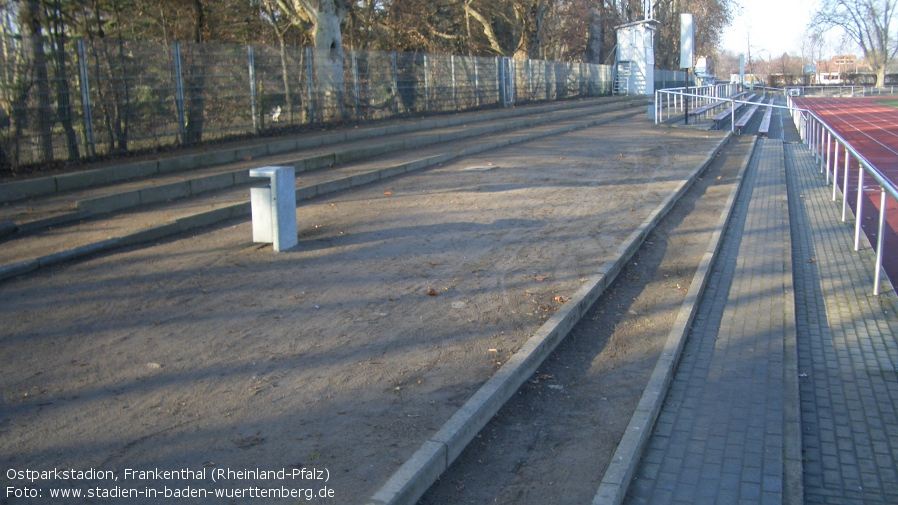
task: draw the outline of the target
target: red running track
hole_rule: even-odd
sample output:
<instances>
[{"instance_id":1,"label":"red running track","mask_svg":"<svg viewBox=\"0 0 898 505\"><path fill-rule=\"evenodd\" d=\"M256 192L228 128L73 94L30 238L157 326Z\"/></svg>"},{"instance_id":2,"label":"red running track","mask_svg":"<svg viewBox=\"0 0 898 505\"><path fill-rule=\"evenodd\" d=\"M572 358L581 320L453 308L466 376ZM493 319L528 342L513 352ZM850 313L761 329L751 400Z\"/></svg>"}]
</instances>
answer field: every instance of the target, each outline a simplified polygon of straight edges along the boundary
<instances>
[{"instance_id":1,"label":"red running track","mask_svg":"<svg viewBox=\"0 0 898 505\"><path fill-rule=\"evenodd\" d=\"M893 186L898 187L898 109L880 103L891 98L880 97L868 98L797 98L793 100L798 107L809 109L824 121L873 165ZM883 250L883 266L893 285L898 287L898 202L887 196L885 243ZM862 229L875 248L879 220L880 192L878 183L867 174L864 180L864 197L862 201ZM858 172L858 162L852 157L850 161L849 183L846 193L843 187L844 149L839 149L839 185L856 215ZM825 145L821 152L825 153Z\"/></svg>"}]
</instances>

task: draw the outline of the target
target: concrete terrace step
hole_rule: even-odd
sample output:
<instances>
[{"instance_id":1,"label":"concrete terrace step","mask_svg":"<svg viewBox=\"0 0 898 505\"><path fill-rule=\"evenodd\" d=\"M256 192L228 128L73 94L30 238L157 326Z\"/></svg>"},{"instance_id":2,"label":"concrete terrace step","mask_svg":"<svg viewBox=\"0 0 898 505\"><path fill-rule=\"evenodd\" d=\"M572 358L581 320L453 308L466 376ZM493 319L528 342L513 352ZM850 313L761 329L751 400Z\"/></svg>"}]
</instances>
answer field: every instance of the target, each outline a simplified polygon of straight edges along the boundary
<instances>
[{"instance_id":1,"label":"concrete terrace step","mask_svg":"<svg viewBox=\"0 0 898 505\"><path fill-rule=\"evenodd\" d=\"M402 150L479 136L592 114L600 110L613 110L633 106L635 100L604 100L577 103L575 107L539 107L523 109L529 113L522 117L519 110L511 110L514 114L479 114L472 121L392 135L387 142L376 142L377 137L367 136L360 140L342 142L339 149L306 148L301 151L257 159L249 155L246 160L194 170L186 174L182 171L137 181L89 188L42 198L34 198L0 207L0 220L24 232L80 220L104 213L117 211L137 206L163 202L250 183L248 169L263 165L293 166L297 173L334 166ZM340 134L329 137L328 143L346 134ZM454 123L459 123L459 117L452 117Z\"/></svg>"},{"instance_id":2,"label":"concrete terrace step","mask_svg":"<svg viewBox=\"0 0 898 505\"><path fill-rule=\"evenodd\" d=\"M89 254L153 240L234 218L248 216L250 211L248 192L245 187L232 187L198 196L140 207L124 215L110 215L36 233L26 234L15 240L8 240L0 246L0 280ZM298 177L296 194L299 201L358 186L439 164L454 158L598 124L633 115L642 110L629 107L612 107L610 112L594 113L588 116L554 120L551 124L543 124L524 129L502 132L401 152L339 166L330 169L306 172Z\"/></svg>"},{"instance_id":3,"label":"concrete terrace step","mask_svg":"<svg viewBox=\"0 0 898 505\"><path fill-rule=\"evenodd\" d=\"M106 185L141 178L155 177L164 174L227 164L250 158L270 156L348 142L459 125L588 107L598 103L606 103L632 101L630 97L600 98L457 114L432 118L391 121L387 124L369 127L347 129L326 133L301 134L288 138L265 139L235 143L236 146L202 148L196 152L168 154L142 161L119 164L45 177L32 178L0 184L0 203Z\"/></svg>"}]
</instances>

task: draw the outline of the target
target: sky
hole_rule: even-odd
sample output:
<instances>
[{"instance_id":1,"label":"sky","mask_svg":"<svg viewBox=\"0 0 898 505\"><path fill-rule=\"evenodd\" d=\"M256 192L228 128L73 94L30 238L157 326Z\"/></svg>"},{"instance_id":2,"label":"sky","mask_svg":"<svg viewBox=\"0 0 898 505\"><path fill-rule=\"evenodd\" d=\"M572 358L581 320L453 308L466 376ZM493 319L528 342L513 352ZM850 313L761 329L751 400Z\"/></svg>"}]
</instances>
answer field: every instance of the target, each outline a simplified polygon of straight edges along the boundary
<instances>
[{"instance_id":1,"label":"sky","mask_svg":"<svg viewBox=\"0 0 898 505\"><path fill-rule=\"evenodd\" d=\"M741 6L741 12L737 11L730 27L725 30L722 42L723 48L739 54L746 53L750 39L752 57L758 56L767 59L777 58L786 52L793 56L800 55L800 39L819 0L736 0Z\"/></svg>"}]
</instances>

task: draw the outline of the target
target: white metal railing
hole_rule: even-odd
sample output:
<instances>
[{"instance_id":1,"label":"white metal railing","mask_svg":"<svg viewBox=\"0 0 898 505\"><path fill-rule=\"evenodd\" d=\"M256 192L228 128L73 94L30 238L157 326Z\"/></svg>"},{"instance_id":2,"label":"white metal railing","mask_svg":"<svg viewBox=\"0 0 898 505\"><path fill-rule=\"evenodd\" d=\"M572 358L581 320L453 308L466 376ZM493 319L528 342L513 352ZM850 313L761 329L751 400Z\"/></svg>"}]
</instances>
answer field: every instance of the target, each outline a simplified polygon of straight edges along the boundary
<instances>
[{"instance_id":1,"label":"white metal railing","mask_svg":"<svg viewBox=\"0 0 898 505\"><path fill-rule=\"evenodd\" d=\"M656 124L665 120L665 112L668 118L686 113L686 100L691 99L698 107L713 102L728 103L731 111L731 129L735 129L735 109L737 103L785 109L789 111L803 141L814 154L816 162L820 163L821 173L826 171L826 184L833 183L833 201L837 201L840 145L844 160L842 192L843 196L842 221L847 222L850 161L853 156L858 163L858 180L855 217L855 252L860 250L861 225L863 220L864 175L870 175L880 186L880 215L875 247L876 253L874 295L879 295L882 273L887 202L887 196L898 202L898 188L890 181L869 161L818 116L809 110L796 107L790 94L786 92L787 106L763 104L730 98L733 89L706 86L699 88L690 88L688 93L682 88L657 90L655 94L654 117Z\"/></svg>"},{"instance_id":2,"label":"white metal railing","mask_svg":"<svg viewBox=\"0 0 898 505\"><path fill-rule=\"evenodd\" d=\"M699 89L690 88L690 91L698 91L694 93L688 93L683 90L687 88L676 88L656 90L655 97L654 119L656 124L676 116L687 113L687 107L686 100L692 98L691 102L693 106L688 110L695 110L709 104L728 105L730 109L730 119L731 131L735 132L735 112L738 107L744 104L755 105L761 107L789 109L789 107L732 98L739 86L735 84L725 84L721 85L705 86ZM757 85L754 89L761 91L765 89ZM709 113L717 107L704 112Z\"/></svg>"},{"instance_id":3,"label":"white metal railing","mask_svg":"<svg viewBox=\"0 0 898 505\"><path fill-rule=\"evenodd\" d=\"M655 117L656 125L659 121L665 121L661 117L666 113L668 118L685 112L687 98L693 98L691 104L696 108L732 95L736 85L724 84L712 85L668 88L655 91Z\"/></svg>"},{"instance_id":4,"label":"white metal railing","mask_svg":"<svg viewBox=\"0 0 898 505\"><path fill-rule=\"evenodd\" d=\"M852 97L878 95L894 94L896 90L896 86L891 86L882 88L878 88L871 86L788 86L783 89L786 96L816 96L839 97Z\"/></svg>"},{"instance_id":5,"label":"white metal railing","mask_svg":"<svg viewBox=\"0 0 898 505\"><path fill-rule=\"evenodd\" d=\"M859 251L862 231L864 183L865 175L870 175L880 186L880 198L879 221L875 244L876 258L874 288L874 295L879 295L882 276L887 200L887 196L898 202L898 188L890 181L870 162L823 120L811 111L794 107L792 97L787 94L787 101L792 111L792 117L802 139L814 155L815 159L820 165L821 173L825 171L827 184L833 183L832 201L837 201L839 170L839 161L840 145L844 159L842 190L842 221L846 222L848 218L848 194L851 156L857 161L858 167L854 245L855 251Z\"/></svg>"}]
</instances>

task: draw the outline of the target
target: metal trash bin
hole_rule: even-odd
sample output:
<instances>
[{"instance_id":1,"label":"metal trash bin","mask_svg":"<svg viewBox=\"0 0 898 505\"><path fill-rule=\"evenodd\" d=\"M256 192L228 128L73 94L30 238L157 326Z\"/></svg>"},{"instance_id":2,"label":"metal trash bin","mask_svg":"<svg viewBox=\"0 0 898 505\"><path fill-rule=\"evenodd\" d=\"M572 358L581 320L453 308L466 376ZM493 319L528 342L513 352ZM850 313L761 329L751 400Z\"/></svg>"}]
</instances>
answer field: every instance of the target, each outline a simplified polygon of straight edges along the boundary
<instances>
[{"instance_id":1,"label":"metal trash bin","mask_svg":"<svg viewBox=\"0 0 898 505\"><path fill-rule=\"evenodd\" d=\"M250 189L254 242L272 243L274 252L285 251L297 245L298 241L296 214L295 167L270 167L253 168L249 172L250 177L269 178L269 185Z\"/></svg>"}]
</instances>

